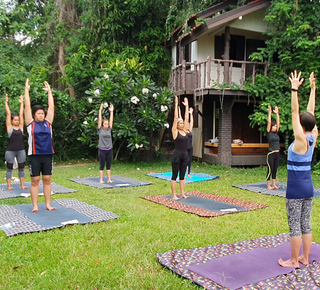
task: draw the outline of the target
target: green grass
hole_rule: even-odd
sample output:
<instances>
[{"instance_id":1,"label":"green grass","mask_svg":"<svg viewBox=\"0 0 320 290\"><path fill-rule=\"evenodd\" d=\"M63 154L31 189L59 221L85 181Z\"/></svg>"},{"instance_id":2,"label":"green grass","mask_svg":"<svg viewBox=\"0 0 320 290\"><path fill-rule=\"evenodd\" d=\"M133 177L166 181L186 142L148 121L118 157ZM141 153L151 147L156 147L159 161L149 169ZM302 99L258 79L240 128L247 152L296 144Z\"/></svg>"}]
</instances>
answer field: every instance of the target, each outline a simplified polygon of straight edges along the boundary
<instances>
[{"instance_id":1,"label":"green grass","mask_svg":"<svg viewBox=\"0 0 320 290\"><path fill-rule=\"evenodd\" d=\"M0 230L0 289L201 289L192 282L180 277L160 265L155 254L176 249L201 247L225 243L234 243L239 241L288 232L285 204L285 198L254 193L236 188L231 185L265 181L266 167L250 169L230 168L193 163L192 171L217 175L221 178L211 181L187 184L186 191L197 190L269 205L268 208L241 213L231 214L213 218L204 218L171 209L140 198L140 196L149 195L170 194L170 182L147 176L149 172L163 172L172 170L170 161L144 163L129 163L113 162L112 173L134 178L144 181L153 181L153 185L137 187L106 189L98 189L72 182L68 178L94 176L98 176L98 163L55 167L52 178L53 182L78 190L78 192L69 194L57 194L52 196L53 200L59 198L76 198L81 201L94 205L104 210L116 213L121 218L105 222L83 225L74 225L48 231L7 237L4 232ZM320 229L316 226L320 216L319 211L320 197L314 200L312 220L314 240L320 243ZM0 199L0 204L14 204L31 203L30 198ZM279 182L286 178L286 167L280 167L278 174ZM315 187L320 187L320 178L316 174L313 178ZM4 183L5 171L1 170L0 175ZM26 169L26 181L30 180ZM39 197L39 202L44 202L43 197Z\"/></svg>"}]
</instances>

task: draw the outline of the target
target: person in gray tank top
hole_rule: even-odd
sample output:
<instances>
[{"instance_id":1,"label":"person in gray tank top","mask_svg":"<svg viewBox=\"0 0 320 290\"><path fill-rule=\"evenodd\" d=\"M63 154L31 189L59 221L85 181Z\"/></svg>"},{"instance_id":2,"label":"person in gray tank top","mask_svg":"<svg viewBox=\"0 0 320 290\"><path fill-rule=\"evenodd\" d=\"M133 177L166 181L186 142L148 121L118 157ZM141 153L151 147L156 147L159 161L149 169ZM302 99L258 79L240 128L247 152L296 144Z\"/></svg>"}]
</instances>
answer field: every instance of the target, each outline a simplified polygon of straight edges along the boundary
<instances>
[{"instance_id":1,"label":"person in gray tank top","mask_svg":"<svg viewBox=\"0 0 320 290\"><path fill-rule=\"evenodd\" d=\"M103 174L104 168L106 165L107 177L107 182L111 183L115 182L111 179L111 172L112 150L112 135L111 133L113 125L114 112L114 108L112 104L110 104L109 109L110 115L109 119L102 119L102 111L104 106L105 105L101 104L99 109L98 118L98 132L99 138L98 149L99 163L100 161L99 175L100 183L106 183L103 179Z\"/></svg>"},{"instance_id":2,"label":"person in gray tank top","mask_svg":"<svg viewBox=\"0 0 320 290\"><path fill-rule=\"evenodd\" d=\"M280 121L279 110L277 105L273 111L276 115L276 123L272 122L272 107L268 105L268 110L267 137L269 145L269 150L267 156L267 177L266 175L267 183L267 188L270 190L278 189L281 187L276 185L276 179L280 158L280 138L278 134L280 127ZM272 176L272 186L270 183L270 179Z\"/></svg>"}]
</instances>

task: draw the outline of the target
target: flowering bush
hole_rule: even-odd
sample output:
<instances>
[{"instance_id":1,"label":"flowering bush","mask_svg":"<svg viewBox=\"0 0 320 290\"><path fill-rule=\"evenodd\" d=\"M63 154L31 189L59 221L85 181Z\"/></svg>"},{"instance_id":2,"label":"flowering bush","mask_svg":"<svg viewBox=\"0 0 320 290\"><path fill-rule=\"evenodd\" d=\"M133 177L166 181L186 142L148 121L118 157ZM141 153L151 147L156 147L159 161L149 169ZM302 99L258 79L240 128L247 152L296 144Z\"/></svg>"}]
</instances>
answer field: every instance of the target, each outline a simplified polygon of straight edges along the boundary
<instances>
[{"instance_id":1,"label":"flowering bush","mask_svg":"<svg viewBox=\"0 0 320 290\"><path fill-rule=\"evenodd\" d=\"M89 99L88 103L89 113L84 117L82 125L82 136L78 139L92 147L96 147L98 143L97 126L97 121L95 121L101 103L103 103L103 118L109 118L108 104L113 104L114 108L114 119L113 134L114 148L116 152L116 159L121 149L127 148L131 154L140 149L147 147L152 148L154 139L159 137L159 132L169 127L167 120L169 108L171 108L173 101L173 93L165 88L160 88L156 87L154 82L147 76L143 75L137 60L133 59L126 62L117 61L100 70L99 75L91 84L91 88L86 93ZM122 153L127 155L126 150L121 150Z\"/></svg>"}]
</instances>

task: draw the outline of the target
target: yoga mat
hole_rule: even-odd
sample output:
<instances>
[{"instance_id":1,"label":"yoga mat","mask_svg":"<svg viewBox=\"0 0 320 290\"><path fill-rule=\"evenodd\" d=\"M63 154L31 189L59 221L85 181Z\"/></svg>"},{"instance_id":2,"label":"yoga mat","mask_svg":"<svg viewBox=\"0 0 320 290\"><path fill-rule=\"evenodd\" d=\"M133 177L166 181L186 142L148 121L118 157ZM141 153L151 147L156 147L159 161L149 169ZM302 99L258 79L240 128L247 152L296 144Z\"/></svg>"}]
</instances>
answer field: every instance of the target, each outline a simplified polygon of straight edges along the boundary
<instances>
[{"instance_id":1,"label":"yoga mat","mask_svg":"<svg viewBox=\"0 0 320 290\"><path fill-rule=\"evenodd\" d=\"M49 211L45 209L45 203L38 203L39 213L32 213L32 204L26 204L13 206L11 205L0 205L0 228L5 232L8 237L22 233L29 233L39 231L48 230L70 224L82 224L105 221L112 219L120 218L115 213L105 211L92 205L88 205L87 203L78 201L77 199L57 199L51 202L52 207L56 207L56 211Z\"/></svg>"},{"instance_id":2,"label":"yoga mat","mask_svg":"<svg viewBox=\"0 0 320 290\"><path fill-rule=\"evenodd\" d=\"M229 289L236 289L245 285L256 283L263 280L286 274L291 272L296 268L281 267L278 263L279 257L287 261L290 257L290 243L288 242L276 247L266 248L259 247L243 253L239 253L217 258L205 263L195 264L188 267L188 269L217 283ZM310 261L320 261L320 246L313 244L311 250L310 257ZM301 267L305 267L301 263Z\"/></svg>"},{"instance_id":3,"label":"yoga mat","mask_svg":"<svg viewBox=\"0 0 320 290\"><path fill-rule=\"evenodd\" d=\"M150 182L144 182L137 180L133 178L125 177L118 175L112 175L111 178L114 182L115 183L108 183L107 181L107 177L105 176L104 175L103 179L105 183L101 185L99 177L93 177L79 178L81 177L70 179L70 180L75 182L93 187L101 188L105 188L126 187L131 187L149 185L154 183Z\"/></svg>"},{"instance_id":4,"label":"yoga mat","mask_svg":"<svg viewBox=\"0 0 320 290\"><path fill-rule=\"evenodd\" d=\"M260 182L256 183L248 184L237 185L233 185L233 186L241 189L248 190L253 192L277 196L284 197L286 196L287 184L285 183L281 183L277 182L277 185L281 187L280 189L269 190L267 187L267 183L265 182ZM320 188L314 188L314 196L315 198L320 197Z\"/></svg>"},{"instance_id":5,"label":"yoga mat","mask_svg":"<svg viewBox=\"0 0 320 290\"><path fill-rule=\"evenodd\" d=\"M189 178L185 177L185 183L189 183L196 182L212 180L220 177L218 176L213 176L208 174L200 173L190 173L190 174L192 178ZM146 175L151 176L169 181L171 181L172 173L173 172L167 172L163 173L150 173ZM176 181L179 182L179 176L178 176Z\"/></svg>"},{"instance_id":6,"label":"yoga mat","mask_svg":"<svg viewBox=\"0 0 320 290\"><path fill-rule=\"evenodd\" d=\"M189 213L196 214L203 217L213 217L222 215L232 213L247 211L268 207L268 205L260 204L252 202L244 201L236 199L218 195L210 194L198 191L192 191L185 194L190 197L187 199L180 198L180 200L176 201L172 199L172 195L141 196L141 198L161 204L173 209L180 210Z\"/></svg>"},{"instance_id":7,"label":"yoga mat","mask_svg":"<svg viewBox=\"0 0 320 290\"><path fill-rule=\"evenodd\" d=\"M280 251L280 256L273 255L276 261L280 258L284 259L290 255L290 251L288 247L289 238L289 234L280 234L276 236L261 237L256 239L242 241L234 244L223 244L191 249L179 249L157 254L157 258L161 264L181 276L191 280L206 289L227 289L226 282L233 282L234 277L229 277L226 271L222 272L219 261L220 259L228 257L230 259L237 255L244 257L243 254L259 248L263 250L273 249L286 243L282 248L275 249L275 251ZM320 267L319 260L320 244L314 242L312 246L311 264L300 269L288 268L280 268L285 271L289 270L288 274L277 274L270 278L258 280L250 284L242 285L237 288L242 290L255 289L319 289L320 285ZM218 282L212 280L206 276L213 272L209 270L204 276L192 270L199 271L203 264L208 264L207 270L212 262L216 260L218 271L222 275L217 278ZM238 261L231 264L228 268L241 268L237 277L244 275L247 265L243 266L243 262ZM272 268L277 267L274 261L272 261ZM247 272L256 271L259 269L254 269ZM267 259L266 254L263 259ZM224 265L222 261L221 267ZM199 266L197 270L195 266Z\"/></svg>"},{"instance_id":8,"label":"yoga mat","mask_svg":"<svg viewBox=\"0 0 320 290\"><path fill-rule=\"evenodd\" d=\"M0 199L10 198L15 197L29 197L30 195L30 190L31 182L25 182L25 186L29 187L27 188L29 189L21 189L20 186L20 182L12 182L11 185L13 189L12 191L7 190L7 184L0 184ZM53 181L51 184L52 187L51 194L62 193L70 193L78 191L73 189L72 189L56 184ZM43 195L43 186L42 181L40 181L39 186L39 195Z\"/></svg>"}]
</instances>

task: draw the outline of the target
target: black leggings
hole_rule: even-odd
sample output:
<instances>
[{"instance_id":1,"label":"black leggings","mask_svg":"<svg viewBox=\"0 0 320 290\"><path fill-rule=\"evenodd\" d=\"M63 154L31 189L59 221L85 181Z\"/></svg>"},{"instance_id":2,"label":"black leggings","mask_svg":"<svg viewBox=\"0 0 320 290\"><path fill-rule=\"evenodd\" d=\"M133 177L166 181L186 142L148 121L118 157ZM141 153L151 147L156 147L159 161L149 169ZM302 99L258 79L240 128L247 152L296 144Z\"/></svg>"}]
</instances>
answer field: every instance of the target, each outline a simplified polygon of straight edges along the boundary
<instances>
[{"instance_id":1,"label":"black leggings","mask_svg":"<svg viewBox=\"0 0 320 290\"><path fill-rule=\"evenodd\" d=\"M179 178L180 180L184 180L186 171L186 169L188 162L188 152L186 151L182 151L174 150L172 158L172 176L171 180L176 180L179 172Z\"/></svg>"},{"instance_id":2,"label":"black leggings","mask_svg":"<svg viewBox=\"0 0 320 290\"><path fill-rule=\"evenodd\" d=\"M106 163L106 169L109 170L110 170L111 166L112 156L112 149L108 150L103 150L99 149L98 152L99 159L100 165L100 169L98 170L104 170L105 165Z\"/></svg>"},{"instance_id":3,"label":"black leggings","mask_svg":"<svg viewBox=\"0 0 320 290\"><path fill-rule=\"evenodd\" d=\"M278 166L279 166L280 157L280 153L278 152L272 151L267 154L267 174L266 179L269 180L272 175L272 179L276 179Z\"/></svg>"},{"instance_id":4,"label":"black leggings","mask_svg":"<svg viewBox=\"0 0 320 290\"><path fill-rule=\"evenodd\" d=\"M188 170L188 174L190 174L191 170L191 166L193 155L193 148L191 148L187 150L188 154L188 165L187 163Z\"/></svg>"}]
</instances>

